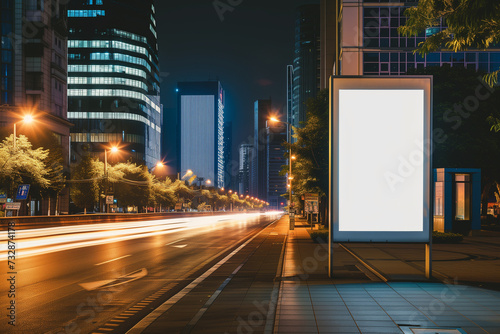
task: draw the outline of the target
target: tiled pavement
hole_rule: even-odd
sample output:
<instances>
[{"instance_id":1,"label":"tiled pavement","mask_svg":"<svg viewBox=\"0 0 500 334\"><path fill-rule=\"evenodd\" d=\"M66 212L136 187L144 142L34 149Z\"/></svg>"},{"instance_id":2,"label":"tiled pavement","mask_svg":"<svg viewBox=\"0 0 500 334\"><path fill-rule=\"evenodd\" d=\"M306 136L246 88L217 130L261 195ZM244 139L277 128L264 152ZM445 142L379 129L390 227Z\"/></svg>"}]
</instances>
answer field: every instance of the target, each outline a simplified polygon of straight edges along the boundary
<instances>
[{"instance_id":1,"label":"tiled pavement","mask_svg":"<svg viewBox=\"0 0 500 334\"><path fill-rule=\"evenodd\" d=\"M341 268L333 280L326 277L325 259L318 250L320 246L311 243L307 230L300 227L289 233L279 300L277 308L275 333L470 333L500 333L500 292L462 285L447 285L439 283L416 283L403 282L387 283L381 282L367 272L364 279L360 276L348 278L342 268L352 268L348 258L341 250L337 250L335 268ZM424 328L433 328L426 332ZM353 278L359 281L354 284Z\"/></svg>"}]
</instances>

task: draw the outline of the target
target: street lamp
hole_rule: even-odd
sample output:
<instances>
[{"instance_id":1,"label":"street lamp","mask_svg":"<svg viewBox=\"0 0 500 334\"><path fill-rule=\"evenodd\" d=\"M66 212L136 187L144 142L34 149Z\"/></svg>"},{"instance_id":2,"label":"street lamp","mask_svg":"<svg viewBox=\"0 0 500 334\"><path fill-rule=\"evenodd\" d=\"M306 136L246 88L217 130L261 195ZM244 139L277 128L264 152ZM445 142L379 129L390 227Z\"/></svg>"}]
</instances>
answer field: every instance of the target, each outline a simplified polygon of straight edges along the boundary
<instances>
[{"instance_id":1,"label":"street lamp","mask_svg":"<svg viewBox=\"0 0 500 334\"><path fill-rule=\"evenodd\" d=\"M108 182L108 178L107 155L108 149L105 148L104 151L105 159L104 164L105 184L105 201L107 200ZM114 146L109 149L110 153L115 153L119 151L118 147ZM109 206L106 202L106 213L109 213Z\"/></svg>"},{"instance_id":2,"label":"street lamp","mask_svg":"<svg viewBox=\"0 0 500 334\"><path fill-rule=\"evenodd\" d=\"M292 135L291 130L292 132L292 124L291 124L287 122L278 120L276 117L271 117L269 120L273 122L278 123L286 124L287 126L287 130L288 134L287 141L289 144L289 186L289 203L290 201L289 208L289 213L292 206L292 178L293 180L292 173L292 162L296 157L292 155L291 142Z\"/></svg>"},{"instance_id":3,"label":"street lamp","mask_svg":"<svg viewBox=\"0 0 500 334\"><path fill-rule=\"evenodd\" d=\"M34 119L34 117L30 114L26 114L21 121L15 122L14 121L13 129L13 133L14 137L13 140L13 144L14 152L15 152L17 148L16 146L17 128L17 123L23 122L25 124L29 124L33 123Z\"/></svg>"}]
</instances>

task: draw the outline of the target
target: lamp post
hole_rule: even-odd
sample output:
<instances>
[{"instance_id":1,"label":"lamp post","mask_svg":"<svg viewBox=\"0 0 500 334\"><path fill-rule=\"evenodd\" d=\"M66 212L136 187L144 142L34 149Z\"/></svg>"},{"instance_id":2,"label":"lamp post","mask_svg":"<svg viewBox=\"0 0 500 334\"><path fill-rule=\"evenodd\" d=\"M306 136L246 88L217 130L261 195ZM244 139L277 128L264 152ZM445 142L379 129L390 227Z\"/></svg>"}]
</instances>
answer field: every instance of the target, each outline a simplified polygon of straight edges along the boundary
<instances>
[{"instance_id":1,"label":"lamp post","mask_svg":"<svg viewBox=\"0 0 500 334\"><path fill-rule=\"evenodd\" d=\"M13 139L13 143L14 153L17 149L16 143L17 131L17 123L22 122L26 124L31 124L34 120L33 116L30 114L26 114L21 121L15 122L14 121L13 128L13 133L14 137Z\"/></svg>"},{"instance_id":2,"label":"lamp post","mask_svg":"<svg viewBox=\"0 0 500 334\"><path fill-rule=\"evenodd\" d=\"M108 180L107 155L108 149L105 148L104 152L105 154L104 165L105 185L105 199L106 213L109 213L109 206L107 203L107 198L108 184ZM118 152L119 149L115 146L108 150L112 153L114 153Z\"/></svg>"},{"instance_id":3,"label":"lamp post","mask_svg":"<svg viewBox=\"0 0 500 334\"><path fill-rule=\"evenodd\" d=\"M289 144L289 173L288 177L289 191L289 213L291 212L292 202L292 182L293 178L292 175L292 162L295 158L292 154L291 141L292 135L291 130L292 132L292 126L289 122L281 121L274 117L271 117L269 120L273 122L278 123L286 124L287 128L287 141Z\"/></svg>"}]
</instances>

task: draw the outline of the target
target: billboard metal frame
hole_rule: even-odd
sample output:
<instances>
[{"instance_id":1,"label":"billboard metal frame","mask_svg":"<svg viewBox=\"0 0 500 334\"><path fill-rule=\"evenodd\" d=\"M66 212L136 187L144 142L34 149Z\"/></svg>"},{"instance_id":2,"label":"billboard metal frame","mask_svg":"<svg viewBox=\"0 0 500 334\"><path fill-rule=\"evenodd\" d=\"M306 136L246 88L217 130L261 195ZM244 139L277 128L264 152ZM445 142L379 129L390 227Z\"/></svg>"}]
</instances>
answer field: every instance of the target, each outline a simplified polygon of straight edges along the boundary
<instances>
[{"instance_id":1,"label":"billboard metal frame","mask_svg":"<svg viewBox=\"0 0 500 334\"><path fill-rule=\"evenodd\" d=\"M432 94L433 80L432 76L411 76L391 77L369 76L332 76L330 80L330 149L329 192L330 258L330 275L332 275L333 242L366 242L419 243L426 244L426 276L430 277L431 269L431 254L433 203L431 198L432 190L432 142L431 138L432 124ZM424 108L423 113L424 117L423 174L424 179L423 190L423 231L339 231L339 225L339 125L339 90L424 90Z\"/></svg>"}]
</instances>

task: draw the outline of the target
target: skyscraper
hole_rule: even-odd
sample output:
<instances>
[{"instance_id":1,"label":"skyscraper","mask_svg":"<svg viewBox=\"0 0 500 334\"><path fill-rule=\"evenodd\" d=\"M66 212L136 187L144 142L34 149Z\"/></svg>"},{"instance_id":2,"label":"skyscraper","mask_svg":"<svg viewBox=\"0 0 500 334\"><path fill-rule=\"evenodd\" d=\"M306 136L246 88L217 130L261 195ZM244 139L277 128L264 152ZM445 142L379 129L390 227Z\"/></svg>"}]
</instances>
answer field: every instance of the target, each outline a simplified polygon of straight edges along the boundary
<instances>
[{"instance_id":1,"label":"skyscraper","mask_svg":"<svg viewBox=\"0 0 500 334\"><path fill-rule=\"evenodd\" d=\"M250 161L252 157L253 145L249 144L241 144L239 150L239 187L238 191L240 194L247 195L249 194L250 184Z\"/></svg>"},{"instance_id":2,"label":"skyscraper","mask_svg":"<svg viewBox=\"0 0 500 334\"><path fill-rule=\"evenodd\" d=\"M220 82L216 81L206 82L178 82L178 129L179 133L178 152L179 171L182 175L188 170L192 170L194 174L205 179L210 179L213 185L219 188L224 187L224 115L225 93Z\"/></svg>"},{"instance_id":3,"label":"skyscraper","mask_svg":"<svg viewBox=\"0 0 500 334\"><path fill-rule=\"evenodd\" d=\"M65 3L57 1L49 3L41 1L5 0L0 2L1 10L0 24L1 44L0 73L1 80L0 95L0 127L8 127L8 133L12 133L12 126L14 122L18 122L23 114L29 113L35 115L37 122L32 126L38 137L46 137L54 135L62 150L65 170L68 171L69 129L71 125L67 120L66 83L67 79L66 66L67 20ZM49 202L51 213L68 211L69 199L67 188L58 197L58 201L54 200L42 199L37 204L31 203L32 213L45 214L49 213ZM18 136L25 133L22 127L18 127Z\"/></svg>"},{"instance_id":4,"label":"skyscraper","mask_svg":"<svg viewBox=\"0 0 500 334\"><path fill-rule=\"evenodd\" d=\"M335 27L325 25L332 21L337 21L340 33L338 38L325 38L329 45L324 46L329 53L324 52L323 57L331 57L335 54L340 55L340 70L336 74L347 75L387 75L396 76L406 74L409 70L447 64L453 67L457 66L484 71L494 71L500 67L500 48L496 47L491 48L486 51L472 50L465 52L452 52L447 50L431 53L425 56L413 52L426 38L442 30L443 25L429 28L422 34L408 38L400 36L397 31L398 27L405 24L407 19L404 13L407 8L416 5L417 1L393 1L377 4L372 2L354 2L342 0L340 7L335 7L336 0L322 0L330 4L322 6L329 18L324 20L322 30L330 32L329 37L335 31ZM333 73L332 69L325 69L325 73ZM343 10L340 15L335 14L339 9ZM341 22L335 19L340 16Z\"/></svg>"},{"instance_id":5,"label":"skyscraper","mask_svg":"<svg viewBox=\"0 0 500 334\"><path fill-rule=\"evenodd\" d=\"M267 131L267 201L272 209L279 210L283 209L287 200L281 196L287 192L287 177L284 175L280 175L283 165L287 165L287 161L284 156L286 148L282 144L287 141L287 127L282 123L277 124L272 122L268 124Z\"/></svg>"},{"instance_id":6,"label":"skyscraper","mask_svg":"<svg viewBox=\"0 0 500 334\"><path fill-rule=\"evenodd\" d=\"M267 140L266 123L271 114L272 101L270 100L257 100L254 104L254 136L253 153L251 159L250 188L249 191L251 196L256 197L267 202Z\"/></svg>"},{"instance_id":7,"label":"skyscraper","mask_svg":"<svg viewBox=\"0 0 500 334\"><path fill-rule=\"evenodd\" d=\"M306 103L308 99L316 96L319 90L320 84L320 6L313 4L298 7L295 25L295 44L293 66L293 88L292 111L288 118L295 127L301 126L301 122L306 122Z\"/></svg>"},{"instance_id":8,"label":"skyscraper","mask_svg":"<svg viewBox=\"0 0 500 334\"><path fill-rule=\"evenodd\" d=\"M232 150L233 146L233 129L232 122L224 122L224 187L228 190L233 188L236 190L238 186L237 184L234 184L235 177L234 177L238 169L235 162L233 160Z\"/></svg>"},{"instance_id":9,"label":"skyscraper","mask_svg":"<svg viewBox=\"0 0 500 334\"><path fill-rule=\"evenodd\" d=\"M82 150L100 154L109 143L120 143L122 155L127 156L138 162L144 162L150 168L160 160L162 112L160 98L158 48L154 5L152 0L135 1L131 0L85 0L83 1L71 1L68 7L69 37L68 46L68 83L69 109L68 118L76 125L72 130L72 159L77 160Z\"/></svg>"}]
</instances>

